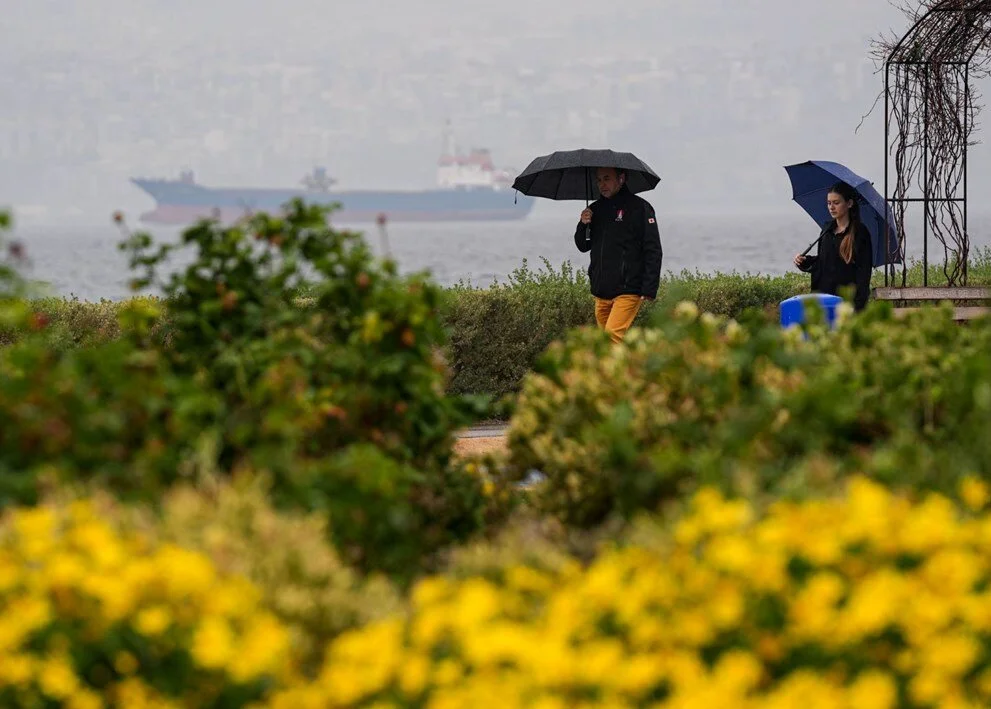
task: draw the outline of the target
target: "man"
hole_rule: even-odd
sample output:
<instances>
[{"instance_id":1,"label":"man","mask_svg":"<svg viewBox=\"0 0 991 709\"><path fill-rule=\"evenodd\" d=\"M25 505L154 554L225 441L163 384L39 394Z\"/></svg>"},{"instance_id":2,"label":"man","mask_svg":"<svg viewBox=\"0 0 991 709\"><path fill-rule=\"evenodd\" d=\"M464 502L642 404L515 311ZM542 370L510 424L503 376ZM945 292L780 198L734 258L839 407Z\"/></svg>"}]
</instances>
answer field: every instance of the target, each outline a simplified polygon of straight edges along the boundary
<instances>
[{"instance_id":1,"label":"man","mask_svg":"<svg viewBox=\"0 0 991 709\"><path fill-rule=\"evenodd\" d=\"M648 202L632 193L626 185L626 174L613 168L598 168L597 185L602 198L583 211L575 235L575 243L581 253L591 252L589 274L592 295L595 299L595 315L598 325L607 332L614 343L621 342L645 300L655 300L658 291L662 260L662 249L654 210Z\"/></svg>"}]
</instances>

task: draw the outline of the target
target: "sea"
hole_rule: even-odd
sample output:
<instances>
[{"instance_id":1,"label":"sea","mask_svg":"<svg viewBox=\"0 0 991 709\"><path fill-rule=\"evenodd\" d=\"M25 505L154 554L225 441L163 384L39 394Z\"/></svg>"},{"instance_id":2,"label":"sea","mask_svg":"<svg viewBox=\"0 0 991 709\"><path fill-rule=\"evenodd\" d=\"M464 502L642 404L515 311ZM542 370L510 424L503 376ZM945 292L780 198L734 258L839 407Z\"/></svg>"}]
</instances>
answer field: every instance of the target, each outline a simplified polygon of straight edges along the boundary
<instances>
[{"instance_id":1,"label":"sea","mask_svg":"<svg viewBox=\"0 0 991 709\"><path fill-rule=\"evenodd\" d=\"M507 280L511 273L525 264L532 270L559 269L567 262L576 269L587 268L589 255L578 252L573 239L578 214L535 214L516 222L493 222L391 223L381 232L374 224L348 226L362 232L376 255L390 254L403 273L426 271L440 285L466 283L481 287ZM818 227L798 208L795 213L770 214L659 214L664 273L678 274L685 270L700 273L782 274L794 270L792 259L818 237ZM126 255L117 248L123 234L109 219L104 225L17 223L8 240L21 243L25 257L22 267L23 275L42 284L47 294L92 301L121 299L133 295L127 285L131 276ZM991 247L991 214L981 214L970 218L972 250ZM184 228L153 225L136 225L162 243L176 241ZM909 236L909 258L923 258L922 239ZM942 263L942 248L931 239L929 250L930 263ZM179 253L171 263L172 268L183 268L192 255Z\"/></svg>"}]
</instances>

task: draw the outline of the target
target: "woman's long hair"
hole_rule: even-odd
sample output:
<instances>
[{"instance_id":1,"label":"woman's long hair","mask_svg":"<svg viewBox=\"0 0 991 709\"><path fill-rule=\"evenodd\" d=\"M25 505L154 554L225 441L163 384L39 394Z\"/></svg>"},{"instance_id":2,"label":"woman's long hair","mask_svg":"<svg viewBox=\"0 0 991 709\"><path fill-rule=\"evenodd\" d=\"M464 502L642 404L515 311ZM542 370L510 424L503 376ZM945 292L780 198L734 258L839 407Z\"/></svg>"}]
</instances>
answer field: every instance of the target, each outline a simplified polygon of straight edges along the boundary
<instances>
[{"instance_id":1,"label":"woman's long hair","mask_svg":"<svg viewBox=\"0 0 991 709\"><path fill-rule=\"evenodd\" d=\"M850 264L854 256L854 247L856 236L861 223L860 215L859 194L847 183L842 181L835 184L830 188L829 193L838 195L846 202L853 202L849 212L849 223L847 231L840 244L838 253L845 263Z\"/></svg>"}]
</instances>

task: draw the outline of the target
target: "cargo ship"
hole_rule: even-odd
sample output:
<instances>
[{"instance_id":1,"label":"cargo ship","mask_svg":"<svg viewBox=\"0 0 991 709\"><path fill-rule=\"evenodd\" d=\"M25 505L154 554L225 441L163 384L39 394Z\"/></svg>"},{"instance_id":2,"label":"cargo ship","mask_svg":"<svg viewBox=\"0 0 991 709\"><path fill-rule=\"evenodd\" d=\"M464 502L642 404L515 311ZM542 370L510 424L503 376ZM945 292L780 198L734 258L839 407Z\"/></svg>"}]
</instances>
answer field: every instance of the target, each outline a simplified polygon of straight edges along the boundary
<instances>
[{"instance_id":1,"label":"cargo ship","mask_svg":"<svg viewBox=\"0 0 991 709\"><path fill-rule=\"evenodd\" d=\"M224 222L231 222L255 212L278 213L290 199L298 197L309 203L338 204L329 219L336 223L372 222L381 219L398 222L495 221L524 219L532 209L534 199L511 189L513 174L495 167L489 149L480 148L464 153L449 149L439 159L437 167L437 188L422 190L334 190L335 180L328 175L325 168L318 167L304 177L298 188L253 188L211 187L197 183L192 171L183 171L177 179L131 178L131 182L151 196L156 202L155 208L141 215L142 222L175 225L191 223L203 218L214 218Z\"/></svg>"}]
</instances>

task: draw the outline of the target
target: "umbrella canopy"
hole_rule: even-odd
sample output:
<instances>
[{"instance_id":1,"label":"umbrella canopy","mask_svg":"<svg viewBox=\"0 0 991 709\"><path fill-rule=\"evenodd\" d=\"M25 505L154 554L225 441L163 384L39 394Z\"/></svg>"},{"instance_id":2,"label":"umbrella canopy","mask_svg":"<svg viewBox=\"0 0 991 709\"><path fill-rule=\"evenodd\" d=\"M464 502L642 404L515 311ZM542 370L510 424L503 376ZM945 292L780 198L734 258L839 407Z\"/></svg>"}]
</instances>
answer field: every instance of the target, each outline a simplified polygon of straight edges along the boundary
<instances>
[{"instance_id":1,"label":"umbrella canopy","mask_svg":"<svg viewBox=\"0 0 991 709\"><path fill-rule=\"evenodd\" d=\"M831 221L827 205L827 195L832 185L840 181L845 182L855 189L859 195L861 220L870 232L872 241L873 265L878 266L902 262L895 229L894 214L884 197L875 190L872 183L839 163L826 161L808 161L785 167L791 182L794 200L823 228ZM885 255L885 234L886 218L888 227L887 259Z\"/></svg>"},{"instance_id":2,"label":"umbrella canopy","mask_svg":"<svg viewBox=\"0 0 991 709\"><path fill-rule=\"evenodd\" d=\"M652 190L660 181L660 177L644 162L631 153L608 150L579 149L567 151L559 151L536 158L514 181L513 188L526 195L556 200L594 200L600 196L596 184L596 168L615 168L627 174L626 185L630 191L636 193Z\"/></svg>"}]
</instances>

